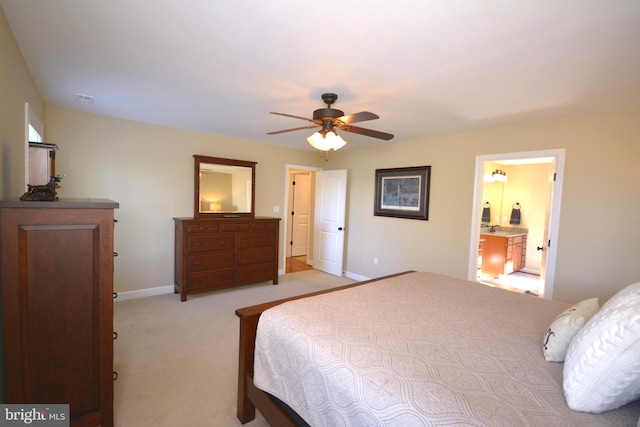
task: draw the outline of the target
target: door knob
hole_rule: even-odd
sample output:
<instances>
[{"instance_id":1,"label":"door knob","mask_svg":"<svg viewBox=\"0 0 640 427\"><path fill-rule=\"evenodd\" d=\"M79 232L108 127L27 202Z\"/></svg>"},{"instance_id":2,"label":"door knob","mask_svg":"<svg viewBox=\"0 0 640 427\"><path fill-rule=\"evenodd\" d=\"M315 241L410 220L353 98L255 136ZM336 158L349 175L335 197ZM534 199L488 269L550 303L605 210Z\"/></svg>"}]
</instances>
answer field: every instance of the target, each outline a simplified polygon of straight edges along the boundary
<instances>
[{"instance_id":1,"label":"door knob","mask_svg":"<svg viewBox=\"0 0 640 427\"><path fill-rule=\"evenodd\" d=\"M343 230L343 227L338 227L338 230L341 231Z\"/></svg>"},{"instance_id":2,"label":"door knob","mask_svg":"<svg viewBox=\"0 0 640 427\"><path fill-rule=\"evenodd\" d=\"M539 246L537 248L538 251L542 251L543 249L543 247Z\"/></svg>"}]
</instances>

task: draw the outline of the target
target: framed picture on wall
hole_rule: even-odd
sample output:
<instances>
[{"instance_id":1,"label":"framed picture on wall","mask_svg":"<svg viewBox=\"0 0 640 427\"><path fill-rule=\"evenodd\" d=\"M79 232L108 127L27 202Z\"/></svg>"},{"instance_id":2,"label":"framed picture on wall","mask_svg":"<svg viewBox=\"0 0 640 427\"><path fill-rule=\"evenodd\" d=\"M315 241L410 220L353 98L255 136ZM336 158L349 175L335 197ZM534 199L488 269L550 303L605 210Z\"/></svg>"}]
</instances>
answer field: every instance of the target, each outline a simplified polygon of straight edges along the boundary
<instances>
[{"instance_id":1,"label":"framed picture on wall","mask_svg":"<svg viewBox=\"0 0 640 427\"><path fill-rule=\"evenodd\" d=\"M422 220L428 220L430 177L431 166L379 169L375 170L375 198L374 215Z\"/></svg>"}]
</instances>

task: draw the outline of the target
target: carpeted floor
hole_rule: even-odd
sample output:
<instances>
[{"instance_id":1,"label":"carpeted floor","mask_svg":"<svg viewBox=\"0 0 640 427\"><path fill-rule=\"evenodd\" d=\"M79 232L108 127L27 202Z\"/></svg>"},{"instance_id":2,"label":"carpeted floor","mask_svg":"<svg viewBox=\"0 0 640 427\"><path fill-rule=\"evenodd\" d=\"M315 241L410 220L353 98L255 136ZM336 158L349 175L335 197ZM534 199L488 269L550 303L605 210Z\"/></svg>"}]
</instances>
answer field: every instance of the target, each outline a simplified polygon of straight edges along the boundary
<instances>
[{"instance_id":1,"label":"carpeted floor","mask_svg":"<svg viewBox=\"0 0 640 427\"><path fill-rule=\"evenodd\" d=\"M235 309L286 297L338 286L354 282L348 278L332 276L313 269L281 276L277 286L265 283L189 296L188 302L181 302L178 295L168 294L116 302L114 324L118 337L114 344L114 368L118 373L115 389L114 410L116 427L176 427L219 427L242 426L236 417L237 366L238 348L238 319L235 315ZM250 427L267 426L266 421L258 414L256 420L244 425Z\"/></svg>"}]
</instances>

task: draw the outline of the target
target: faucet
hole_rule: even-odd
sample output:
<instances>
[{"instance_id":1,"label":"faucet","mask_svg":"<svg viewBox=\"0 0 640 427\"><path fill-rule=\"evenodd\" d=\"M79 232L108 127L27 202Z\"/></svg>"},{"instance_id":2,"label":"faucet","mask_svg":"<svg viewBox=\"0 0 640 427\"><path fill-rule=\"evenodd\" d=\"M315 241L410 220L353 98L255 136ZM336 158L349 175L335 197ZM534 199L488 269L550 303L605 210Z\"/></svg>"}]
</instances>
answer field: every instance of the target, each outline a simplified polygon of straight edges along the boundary
<instances>
[{"instance_id":1,"label":"faucet","mask_svg":"<svg viewBox=\"0 0 640 427\"><path fill-rule=\"evenodd\" d=\"M498 224L494 225L490 225L490 232L495 232L497 228L500 228L500 225L496 225Z\"/></svg>"}]
</instances>

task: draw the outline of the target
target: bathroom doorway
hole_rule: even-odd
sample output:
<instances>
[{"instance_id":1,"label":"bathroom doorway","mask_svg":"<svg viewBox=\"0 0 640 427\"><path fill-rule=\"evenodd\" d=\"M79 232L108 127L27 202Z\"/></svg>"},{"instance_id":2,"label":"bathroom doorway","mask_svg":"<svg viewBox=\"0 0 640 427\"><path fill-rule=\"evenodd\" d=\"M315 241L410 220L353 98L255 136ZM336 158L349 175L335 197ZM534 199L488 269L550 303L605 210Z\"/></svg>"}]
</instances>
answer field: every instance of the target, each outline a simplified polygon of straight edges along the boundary
<instances>
[{"instance_id":1,"label":"bathroom doorway","mask_svg":"<svg viewBox=\"0 0 640 427\"><path fill-rule=\"evenodd\" d=\"M476 173L469 270L469 279L492 285L548 298L552 298L556 252L555 243L558 229L564 159L564 149L516 153L508 153L476 157Z\"/></svg>"}]
</instances>

